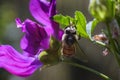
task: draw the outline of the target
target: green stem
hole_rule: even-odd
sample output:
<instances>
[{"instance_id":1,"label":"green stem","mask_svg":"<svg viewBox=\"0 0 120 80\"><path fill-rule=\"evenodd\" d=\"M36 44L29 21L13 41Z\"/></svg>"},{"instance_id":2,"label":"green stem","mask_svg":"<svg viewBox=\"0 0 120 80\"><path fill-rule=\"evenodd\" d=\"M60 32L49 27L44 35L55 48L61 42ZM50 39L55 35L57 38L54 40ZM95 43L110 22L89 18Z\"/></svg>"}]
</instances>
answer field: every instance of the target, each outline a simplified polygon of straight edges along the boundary
<instances>
[{"instance_id":1,"label":"green stem","mask_svg":"<svg viewBox=\"0 0 120 80\"><path fill-rule=\"evenodd\" d=\"M100 45L106 47L106 44L100 41L95 41L95 43Z\"/></svg>"},{"instance_id":2,"label":"green stem","mask_svg":"<svg viewBox=\"0 0 120 80\"><path fill-rule=\"evenodd\" d=\"M110 44L109 49L113 54L114 55L116 60L118 62L119 68L120 66L120 59L118 55L118 51L117 53L118 50L116 46L112 37L111 29L110 28L109 23L106 23L107 26L108 36Z\"/></svg>"},{"instance_id":3,"label":"green stem","mask_svg":"<svg viewBox=\"0 0 120 80\"><path fill-rule=\"evenodd\" d=\"M83 65L78 64L73 62L67 61L62 61L64 62L70 65L71 65L84 69L93 73L99 76L105 80L113 80L107 76L106 75L95 70L90 68Z\"/></svg>"}]
</instances>

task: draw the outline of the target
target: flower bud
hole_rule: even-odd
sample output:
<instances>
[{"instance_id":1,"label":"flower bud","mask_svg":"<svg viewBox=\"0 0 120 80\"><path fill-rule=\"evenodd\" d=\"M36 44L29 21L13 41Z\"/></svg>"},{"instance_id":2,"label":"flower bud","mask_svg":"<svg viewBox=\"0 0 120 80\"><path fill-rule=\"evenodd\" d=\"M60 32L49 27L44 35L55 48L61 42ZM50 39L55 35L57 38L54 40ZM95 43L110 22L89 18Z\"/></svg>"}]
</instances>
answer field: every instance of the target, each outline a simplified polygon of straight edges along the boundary
<instances>
[{"instance_id":1,"label":"flower bud","mask_svg":"<svg viewBox=\"0 0 120 80\"><path fill-rule=\"evenodd\" d=\"M39 58L41 62L42 62L44 66L42 67L46 66L49 66L54 65L60 62L60 49L59 51L60 46L60 42L53 37L51 37L50 40L50 45L49 49L43 51L39 54Z\"/></svg>"},{"instance_id":2,"label":"flower bud","mask_svg":"<svg viewBox=\"0 0 120 80\"><path fill-rule=\"evenodd\" d=\"M101 33L102 34L94 35L93 38L95 41L99 41L105 43L109 42L108 41L108 40L105 34Z\"/></svg>"},{"instance_id":3,"label":"flower bud","mask_svg":"<svg viewBox=\"0 0 120 80\"><path fill-rule=\"evenodd\" d=\"M115 11L115 2L112 0L90 0L89 8L90 12L94 17L100 21L109 21L114 17Z\"/></svg>"},{"instance_id":4,"label":"flower bud","mask_svg":"<svg viewBox=\"0 0 120 80\"><path fill-rule=\"evenodd\" d=\"M115 2L115 14L118 18L119 15L120 18L120 0L119 0Z\"/></svg>"}]
</instances>

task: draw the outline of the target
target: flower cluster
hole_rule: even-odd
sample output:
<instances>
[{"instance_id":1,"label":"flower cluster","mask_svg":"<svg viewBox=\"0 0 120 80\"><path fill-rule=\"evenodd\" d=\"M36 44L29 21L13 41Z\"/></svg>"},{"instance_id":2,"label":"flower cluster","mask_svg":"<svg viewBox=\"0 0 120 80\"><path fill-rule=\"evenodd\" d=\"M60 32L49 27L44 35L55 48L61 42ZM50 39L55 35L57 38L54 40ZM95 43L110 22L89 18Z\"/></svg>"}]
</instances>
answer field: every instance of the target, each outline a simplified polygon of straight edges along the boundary
<instances>
[{"instance_id":1,"label":"flower cluster","mask_svg":"<svg viewBox=\"0 0 120 80\"><path fill-rule=\"evenodd\" d=\"M43 63L40 61L39 56L41 53L42 52L48 49L49 49L50 45L50 40L52 35L55 39L60 40L62 40L61 39L63 32L59 27L59 25L55 22L52 19L52 18L56 13L56 0L51 0L50 2L46 0L30 0L29 8L32 15L38 22L38 23L33 21L29 19L26 19L23 23L18 17L16 20L17 28L21 28L21 30L24 34L23 38L21 40L20 46L23 51L24 52L20 53L13 48L12 46L8 45L0 45L0 68L3 68L10 72L10 73L15 75L24 77L27 76L28 76L35 72L34 71L43 66Z\"/></svg>"}]
</instances>

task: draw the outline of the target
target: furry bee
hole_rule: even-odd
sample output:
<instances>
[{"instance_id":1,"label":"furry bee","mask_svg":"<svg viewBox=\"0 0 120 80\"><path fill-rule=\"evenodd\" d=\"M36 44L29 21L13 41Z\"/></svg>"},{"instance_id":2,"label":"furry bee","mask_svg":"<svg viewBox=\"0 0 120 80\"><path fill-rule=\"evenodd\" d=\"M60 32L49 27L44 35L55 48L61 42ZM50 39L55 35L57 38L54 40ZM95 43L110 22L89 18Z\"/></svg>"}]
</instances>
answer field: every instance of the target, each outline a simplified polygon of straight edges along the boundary
<instances>
[{"instance_id":1,"label":"furry bee","mask_svg":"<svg viewBox=\"0 0 120 80\"><path fill-rule=\"evenodd\" d=\"M75 27L71 26L69 26L65 28L64 33L62 37L62 47L61 51L62 55L67 56L71 56L75 54L76 49L75 48L75 44L74 43L78 40L78 36L76 35L76 31Z\"/></svg>"}]
</instances>

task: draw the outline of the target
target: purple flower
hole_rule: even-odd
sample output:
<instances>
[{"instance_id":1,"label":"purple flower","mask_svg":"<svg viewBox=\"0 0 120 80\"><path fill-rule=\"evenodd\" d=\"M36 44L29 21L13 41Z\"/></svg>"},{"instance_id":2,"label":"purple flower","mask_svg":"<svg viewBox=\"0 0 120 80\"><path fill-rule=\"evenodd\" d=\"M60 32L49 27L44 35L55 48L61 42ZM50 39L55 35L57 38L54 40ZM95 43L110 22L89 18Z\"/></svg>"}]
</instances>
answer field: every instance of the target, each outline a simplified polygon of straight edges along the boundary
<instances>
[{"instance_id":1,"label":"purple flower","mask_svg":"<svg viewBox=\"0 0 120 80\"><path fill-rule=\"evenodd\" d=\"M41 50L44 50L49 48L49 41L50 37L45 29L45 28L38 24L28 19L26 19L22 24L19 18L16 19L17 27L22 29L22 33L23 31L25 33L22 39L21 40L21 44L20 44L23 51L24 49L24 54L26 54L28 56L34 56L39 54Z\"/></svg>"},{"instance_id":2,"label":"purple flower","mask_svg":"<svg viewBox=\"0 0 120 80\"><path fill-rule=\"evenodd\" d=\"M30 11L35 19L41 24L39 24L29 19L26 19L23 23L18 17L16 20L17 27L21 29L24 34L23 39L22 37L20 45L22 50L23 50L22 54L15 50L12 46L8 45L1 45L0 48L0 68L3 68L10 72L12 74L19 76L23 76L23 77L31 75L34 71L43 66L43 65L42 61L41 63L38 57L41 52L49 48L50 44L49 42L50 40L50 36L54 36L56 39L61 40L61 39L63 32L60 28L59 30L59 25L53 21L51 17L55 15L56 13L56 0L52 0L49 2L46 0L30 0Z\"/></svg>"},{"instance_id":3,"label":"purple flower","mask_svg":"<svg viewBox=\"0 0 120 80\"><path fill-rule=\"evenodd\" d=\"M27 76L31 75L36 69L42 66L42 63L36 58L38 57L31 57L25 56L16 51L15 49L8 45L1 45L0 48L0 67L5 69L11 73L15 75L24 77Z\"/></svg>"},{"instance_id":4,"label":"purple flower","mask_svg":"<svg viewBox=\"0 0 120 80\"><path fill-rule=\"evenodd\" d=\"M46 0L31 0L30 3L30 7L29 8L31 13L36 20L43 25L48 33L48 34L52 35L51 34L58 39L61 40L63 32L64 31L60 30L58 26L59 26L57 23L52 20L52 15L53 17L56 13L56 0L51 0L51 2L49 2Z\"/></svg>"}]
</instances>

